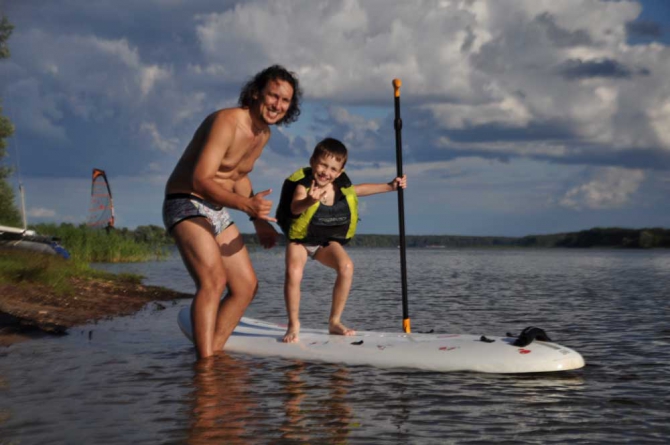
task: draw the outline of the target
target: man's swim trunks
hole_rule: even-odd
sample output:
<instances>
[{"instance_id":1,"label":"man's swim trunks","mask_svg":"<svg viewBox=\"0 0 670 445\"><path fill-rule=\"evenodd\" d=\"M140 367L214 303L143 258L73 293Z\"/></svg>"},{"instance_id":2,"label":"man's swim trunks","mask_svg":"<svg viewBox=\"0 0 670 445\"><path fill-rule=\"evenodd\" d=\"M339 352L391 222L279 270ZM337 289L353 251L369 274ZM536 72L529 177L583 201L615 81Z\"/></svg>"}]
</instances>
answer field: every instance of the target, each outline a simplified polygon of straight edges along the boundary
<instances>
[{"instance_id":1,"label":"man's swim trunks","mask_svg":"<svg viewBox=\"0 0 670 445\"><path fill-rule=\"evenodd\" d=\"M213 227L214 235L217 236L233 223L229 213L224 207L212 205L201 198L190 194L182 193L175 193L166 195L163 205L162 215L164 224L169 234L174 226L187 219L198 217L205 217Z\"/></svg>"}]
</instances>

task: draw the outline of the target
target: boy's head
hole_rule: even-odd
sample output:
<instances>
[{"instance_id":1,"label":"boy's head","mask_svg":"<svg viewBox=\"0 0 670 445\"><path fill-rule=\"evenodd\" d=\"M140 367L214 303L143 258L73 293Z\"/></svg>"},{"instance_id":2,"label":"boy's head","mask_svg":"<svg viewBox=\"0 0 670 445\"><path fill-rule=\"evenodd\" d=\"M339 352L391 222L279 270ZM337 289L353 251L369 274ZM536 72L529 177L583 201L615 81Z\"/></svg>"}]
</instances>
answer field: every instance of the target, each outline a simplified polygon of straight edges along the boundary
<instances>
[{"instance_id":1,"label":"boy's head","mask_svg":"<svg viewBox=\"0 0 670 445\"><path fill-rule=\"evenodd\" d=\"M344 144L338 140L333 138L326 138L317 144L310 159L310 165L313 165L323 158L330 157L334 158L339 162L341 162L341 169L344 169L348 158L348 151Z\"/></svg>"}]
</instances>

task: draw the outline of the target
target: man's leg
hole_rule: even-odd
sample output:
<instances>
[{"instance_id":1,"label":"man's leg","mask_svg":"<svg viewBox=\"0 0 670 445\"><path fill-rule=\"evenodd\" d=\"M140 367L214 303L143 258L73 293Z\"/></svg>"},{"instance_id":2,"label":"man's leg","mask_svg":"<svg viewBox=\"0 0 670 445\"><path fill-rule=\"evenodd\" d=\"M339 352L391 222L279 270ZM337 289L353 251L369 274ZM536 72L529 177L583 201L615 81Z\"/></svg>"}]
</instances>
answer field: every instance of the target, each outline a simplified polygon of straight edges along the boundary
<instances>
[{"instance_id":1,"label":"man's leg","mask_svg":"<svg viewBox=\"0 0 670 445\"><path fill-rule=\"evenodd\" d=\"M354 335L355 331L344 326L341 321L341 317L349 294L353 279L353 263L343 247L338 242L331 242L329 245L318 250L315 256L316 260L333 269L337 272L337 278L333 290L331 311L329 321L329 332L332 334L345 335Z\"/></svg>"},{"instance_id":2,"label":"man's leg","mask_svg":"<svg viewBox=\"0 0 670 445\"><path fill-rule=\"evenodd\" d=\"M283 339L284 342L289 343L297 342L299 339L300 324L299 319L299 312L301 293L300 288L306 262L308 257L305 247L299 244L289 242L286 246L284 296L289 321L287 331Z\"/></svg>"},{"instance_id":3,"label":"man's leg","mask_svg":"<svg viewBox=\"0 0 670 445\"><path fill-rule=\"evenodd\" d=\"M227 279L228 295L220 302L214 338L214 351L220 351L223 347L242 317L246 309L254 297L258 286L258 281L247 250L237 227L233 224L217 236L216 240L219 245L219 251Z\"/></svg>"},{"instance_id":4,"label":"man's leg","mask_svg":"<svg viewBox=\"0 0 670 445\"><path fill-rule=\"evenodd\" d=\"M217 313L220 299L226 284L226 276L218 245L213 235L211 226L205 218L193 218L181 222L172 229L171 233L175 240L183 260L196 286L196 292L191 311L191 318L193 329L193 336L197 354L199 358L209 357L215 352L214 337L217 321Z\"/></svg>"}]
</instances>

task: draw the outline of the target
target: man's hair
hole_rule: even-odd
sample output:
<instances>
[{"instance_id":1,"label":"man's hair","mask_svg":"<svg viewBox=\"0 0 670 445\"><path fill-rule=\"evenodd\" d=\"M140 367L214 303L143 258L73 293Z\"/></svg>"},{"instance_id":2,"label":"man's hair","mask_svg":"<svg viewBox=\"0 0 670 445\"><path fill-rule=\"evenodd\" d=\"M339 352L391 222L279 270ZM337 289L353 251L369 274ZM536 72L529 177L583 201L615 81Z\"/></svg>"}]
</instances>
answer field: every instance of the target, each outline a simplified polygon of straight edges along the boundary
<instances>
[{"instance_id":1,"label":"man's hair","mask_svg":"<svg viewBox=\"0 0 670 445\"><path fill-rule=\"evenodd\" d=\"M310 159L312 161L316 161L324 157L330 156L335 158L338 161L342 162L342 169L345 166L348 158L348 151L345 145L337 139L331 138L326 138L317 144Z\"/></svg>"},{"instance_id":2,"label":"man's hair","mask_svg":"<svg viewBox=\"0 0 670 445\"><path fill-rule=\"evenodd\" d=\"M290 105L284 117L276 123L277 126L286 125L296 121L301 113L300 108L300 102L302 98L302 92L296 75L279 65L273 65L256 74L253 78L248 81L242 89L237 103L244 108L251 108L258 100L262 100L261 96L268 83L273 80L280 80L288 82L293 87L293 94Z\"/></svg>"}]
</instances>

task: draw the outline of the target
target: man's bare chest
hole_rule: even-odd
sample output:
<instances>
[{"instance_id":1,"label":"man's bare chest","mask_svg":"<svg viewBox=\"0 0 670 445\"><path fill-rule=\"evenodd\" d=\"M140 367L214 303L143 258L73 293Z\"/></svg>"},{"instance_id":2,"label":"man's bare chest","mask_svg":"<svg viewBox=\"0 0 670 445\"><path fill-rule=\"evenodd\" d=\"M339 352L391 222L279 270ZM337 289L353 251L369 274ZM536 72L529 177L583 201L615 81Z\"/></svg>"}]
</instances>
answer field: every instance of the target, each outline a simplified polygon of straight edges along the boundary
<instances>
[{"instance_id":1,"label":"man's bare chest","mask_svg":"<svg viewBox=\"0 0 670 445\"><path fill-rule=\"evenodd\" d=\"M221 171L235 171L241 174L245 174L251 171L256 161L262 152L266 141L265 138L247 138L243 140L236 141L223 158L221 164Z\"/></svg>"}]
</instances>

